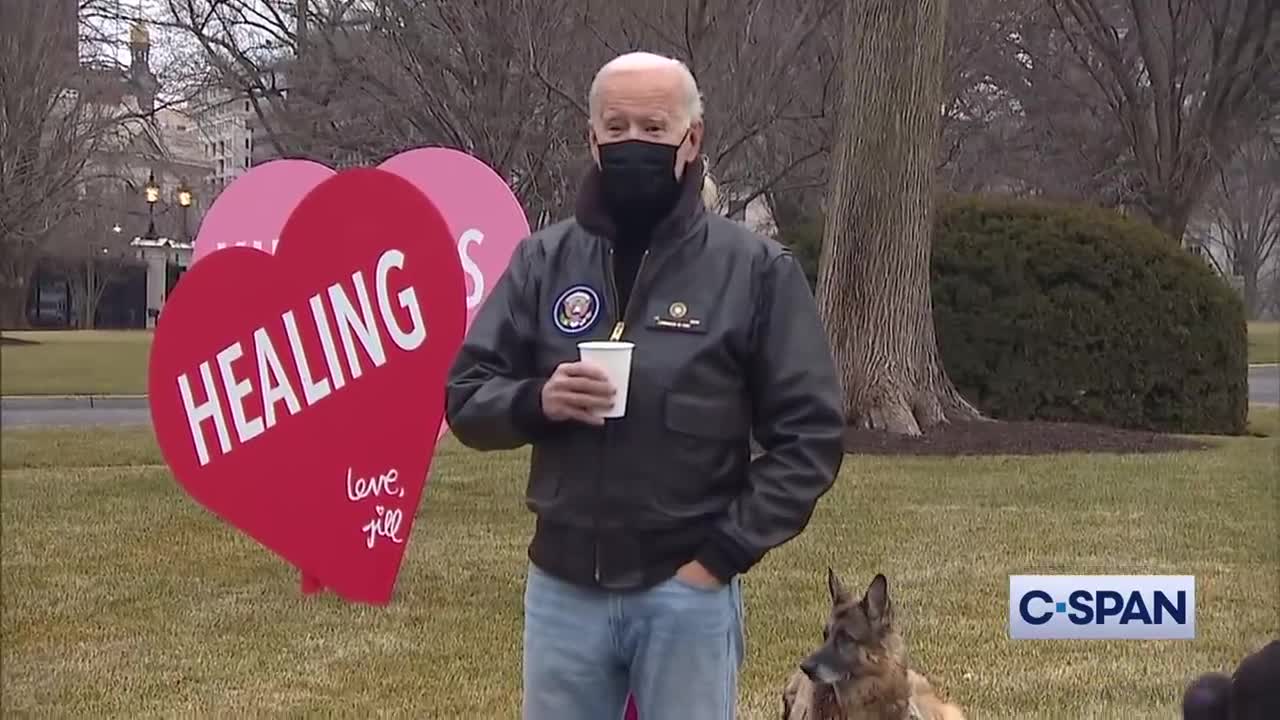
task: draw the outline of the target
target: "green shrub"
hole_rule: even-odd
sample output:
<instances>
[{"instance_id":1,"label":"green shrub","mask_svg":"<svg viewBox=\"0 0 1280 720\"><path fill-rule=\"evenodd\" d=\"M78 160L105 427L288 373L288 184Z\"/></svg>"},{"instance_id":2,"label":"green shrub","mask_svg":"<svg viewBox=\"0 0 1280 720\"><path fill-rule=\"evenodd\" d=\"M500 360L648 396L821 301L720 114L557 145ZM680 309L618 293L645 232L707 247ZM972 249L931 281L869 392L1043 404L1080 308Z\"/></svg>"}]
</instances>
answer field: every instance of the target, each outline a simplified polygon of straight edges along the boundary
<instances>
[{"instance_id":1,"label":"green shrub","mask_svg":"<svg viewBox=\"0 0 1280 720\"><path fill-rule=\"evenodd\" d=\"M989 415L1001 419L1067 420L1176 432L1243 433L1248 410L1246 321L1241 299L1203 263L1169 242L1156 228L1106 210L1006 199L957 198L944 201L937 215L932 264L932 294L939 347L946 369L963 394Z\"/></svg>"},{"instance_id":2,"label":"green shrub","mask_svg":"<svg viewBox=\"0 0 1280 720\"><path fill-rule=\"evenodd\" d=\"M817 290L817 283L818 269L823 238L823 224L817 220L811 220L791 227L784 232L779 233L777 238L779 242L788 247L799 261L809 281L811 289Z\"/></svg>"}]
</instances>

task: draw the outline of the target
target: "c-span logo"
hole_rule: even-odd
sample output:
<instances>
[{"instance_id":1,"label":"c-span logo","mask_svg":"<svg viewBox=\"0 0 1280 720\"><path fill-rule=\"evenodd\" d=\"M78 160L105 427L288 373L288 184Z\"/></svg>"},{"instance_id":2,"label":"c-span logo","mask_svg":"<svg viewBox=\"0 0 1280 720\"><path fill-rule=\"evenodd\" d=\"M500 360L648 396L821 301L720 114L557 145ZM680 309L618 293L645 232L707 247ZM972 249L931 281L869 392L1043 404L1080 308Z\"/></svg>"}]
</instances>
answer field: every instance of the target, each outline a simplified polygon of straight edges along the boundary
<instances>
[{"instance_id":1,"label":"c-span logo","mask_svg":"<svg viewBox=\"0 0 1280 720\"><path fill-rule=\"evenodd\" d=\"M1010 577L1009 613L1011 639L1125 639L1148 640L1195 639L1195 576L1064 576L1020 575Z\"/></svg>"}]
</instances>

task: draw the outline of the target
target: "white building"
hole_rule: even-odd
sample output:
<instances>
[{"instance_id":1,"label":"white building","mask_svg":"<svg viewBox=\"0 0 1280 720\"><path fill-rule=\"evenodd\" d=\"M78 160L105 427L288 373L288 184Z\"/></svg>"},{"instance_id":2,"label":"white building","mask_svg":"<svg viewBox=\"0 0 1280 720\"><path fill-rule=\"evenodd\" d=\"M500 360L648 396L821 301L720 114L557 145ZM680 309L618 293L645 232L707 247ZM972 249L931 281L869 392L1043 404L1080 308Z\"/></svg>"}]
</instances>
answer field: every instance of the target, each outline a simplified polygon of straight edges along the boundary
<instances>
[{"instance_id":1,"label":"white building","mask_svg":"<svg viewBox=\"0 0 1280 720\"><path fill-rule=\"evenodd\" d=\"M193 117L198 128L203 148L203 154L212 169L206 182L215 194L254 165L254 147L257 118L251 101L243 95L223 88L211 88L201 92L193 102Z\"/></svg>"}]
</instances>

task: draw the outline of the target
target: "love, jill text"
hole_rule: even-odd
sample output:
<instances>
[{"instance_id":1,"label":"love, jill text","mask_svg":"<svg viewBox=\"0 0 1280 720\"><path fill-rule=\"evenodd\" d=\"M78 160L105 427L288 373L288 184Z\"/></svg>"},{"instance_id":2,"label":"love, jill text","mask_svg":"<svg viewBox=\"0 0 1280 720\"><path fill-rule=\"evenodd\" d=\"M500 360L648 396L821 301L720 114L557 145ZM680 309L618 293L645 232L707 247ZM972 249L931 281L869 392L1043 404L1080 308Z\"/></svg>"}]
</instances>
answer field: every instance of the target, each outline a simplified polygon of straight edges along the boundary
<instances>
[{"instance_id":1,"label":"love, jill text","mask_svg":"<svg viewBox=\"0 0 1280 720\"><path fill-rule=\"evenodd\" d=\"M355 477L352 469L348 468L346 479L346 494L349 501L357 503L371 499L375 500L374 517L361 528L367 549L373 549L379 537L397 544L403 543L400 533L403 517L402 509L391 506L392 502L405 496L404 488L398 486L398 471L393 468L375 477Z\"/></svg>"}]
</instances>

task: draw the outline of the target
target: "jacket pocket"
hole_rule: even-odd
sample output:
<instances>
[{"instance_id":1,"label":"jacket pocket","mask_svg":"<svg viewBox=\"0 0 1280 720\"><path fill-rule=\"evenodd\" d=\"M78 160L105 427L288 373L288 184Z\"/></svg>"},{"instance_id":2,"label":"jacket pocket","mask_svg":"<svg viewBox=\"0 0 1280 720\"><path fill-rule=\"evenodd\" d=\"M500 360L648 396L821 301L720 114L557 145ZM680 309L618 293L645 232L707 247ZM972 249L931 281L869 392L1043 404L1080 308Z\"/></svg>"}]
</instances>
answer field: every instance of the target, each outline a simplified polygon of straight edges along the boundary
<instances>
[{"instance_id":1,"label":"jacket pocket","mask_svg":"<svg viewBox=\"0 0 1280 720\"><path fill-rule=\"evenodd\" d=\"M566 450L552 443L533 445L526 494L526 505L536 512L543 512L552 509L555 505L563 484L564 458Z\"/></svg>"},{"instance_id":2,"label":"jacket pocket","mask_svg":"<svg viewBox=\"0 0 1280 720\"><path fill-rule=\"evenodd\" d=\"M745 403L737 395L720 396L668 391L664 399L663 414L670 456L667 463L673 471L657 476L656 500L666 513L676 517L689 517L718 512L740 491L749 457L748 438L750 419Z\"/></svg>"}]
</instances>

